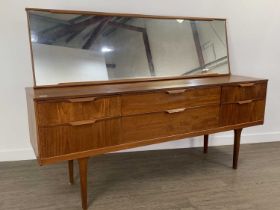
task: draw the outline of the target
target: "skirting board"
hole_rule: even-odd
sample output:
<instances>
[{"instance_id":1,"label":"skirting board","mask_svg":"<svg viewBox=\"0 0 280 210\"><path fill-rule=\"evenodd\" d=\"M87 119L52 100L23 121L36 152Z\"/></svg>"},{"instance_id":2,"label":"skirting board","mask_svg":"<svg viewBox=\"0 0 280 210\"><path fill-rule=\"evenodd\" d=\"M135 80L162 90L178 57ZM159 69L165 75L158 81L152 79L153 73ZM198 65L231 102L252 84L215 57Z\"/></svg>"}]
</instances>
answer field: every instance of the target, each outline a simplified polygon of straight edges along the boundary
<instances>
[{"instance_id":1,"label":"skirting board","mask_svg":"<svg viewBox=\"0 0 280 210\"><path fill-rule=\"evenodd\" d=\"M196 138L185 139L163 143L146 146L125 150L119 151L117 152L133 152L138 151L155 150L172 149L185 148L198 147L202 147L203 143L203 137L194 137ZM28 160L35 159L34 153L31 147L30 148L16 149L0 150L0 162L5 161L13 161ZM242 134L241 140L241 144L262 143L269 142L273 142L280 141L280 132L271 132L267 133L247 134ZM233 135L224 135L214 134L209 136L209 146L213 146L232 145L233 143Z\"/></svg>"}]
</instances>

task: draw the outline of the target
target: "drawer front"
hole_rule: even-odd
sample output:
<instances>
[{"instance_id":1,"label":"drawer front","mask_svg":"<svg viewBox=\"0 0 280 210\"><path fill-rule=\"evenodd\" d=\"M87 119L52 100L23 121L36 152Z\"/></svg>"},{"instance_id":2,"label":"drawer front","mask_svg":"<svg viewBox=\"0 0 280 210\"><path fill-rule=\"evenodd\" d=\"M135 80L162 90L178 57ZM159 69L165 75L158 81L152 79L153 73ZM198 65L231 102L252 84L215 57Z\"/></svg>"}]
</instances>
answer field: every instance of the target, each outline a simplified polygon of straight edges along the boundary
<instances>
[{"instance_id":1,"label":"drawer front","mask_svg":"<svg viewBox=\"0 0 280 210\"><path fill-rule=\"evenodd\" d=\"M124 95L121 97L122 103L122 114L126 116L127 115L139 114L146 113L156 112L183 107L191 107L202 106L210 104L220 104L220 87L209 87L211 88L187 89L182 89L165 91L150 93L139 94L129 95Z\"/></svg>"},{"instance_id":2,"label":"drawer front","mask_svg":"<svg viewBox=\"0 0 280 210\"><path fill-rule=\"evenodd\" d=\"M40 152L41 158L47 158L78 152L85 151L93 149L102 148L119 144L120 138L120 118L113 118L115 119L101 120L90 124L67 126L67 125L44 127L40 127L39 130Z\"/></svg>"},{"instance_id":3,"label":"drawer front","mask_svg":"<svg viewBox=\"0 0 280 210\"><path fill-rule=\"evenodd\" d=\"M37 102L37 111L38 125L43 126L61 124L76 121L98 119L110 117L119 116L121 108L120 102L120 98L118 96L114 97L94 98L95 97L83 98L67 99L64 101Z\"/></svg>"},{"instance_id":4,"label":"drawer front","mask_svg":"<svg viewBox=\"0 0 280 210\"><path fill-rule=\"evenodd\" d=\"M204 130L218 126L219 106L217 105L212 105L212 106L196 108L188 109L184 110L180 109L169 110L169 111L150 114L137 115L133 116L127 116L122 118L122 128L123 142L133 142L138 141L158 138L165 137L178 134L182 134L194 131Z\"/></svg>"},{"instance_id":5,"label":"drawer front","mask_svg":"<svg viewBox=\"0 0 280 210\"><path fill-rule=\"evenodd\" d=\"M261 99L265 99L266 95L266 88L267 84L264 82L262 83L243 83L231 86L226 86L222 88L222 95L221 100L222 98L222 103L232 103L237 102L241 100Z\"/></svg>"},{"instance_id":6,"label":"drawer front","mask_svg":"<svg viewBox=\"0 0 280 210\"><path fill-rule=\"evenodd\" d=\"M221 109L220 122L221 126L231 125L236 124L251 122L262 120L264 120L265 104L265 100L259 100L253 101L249 100L247 101L242 101L238 103L225 104L221 105Z\"/></svg>"}]
</instances>

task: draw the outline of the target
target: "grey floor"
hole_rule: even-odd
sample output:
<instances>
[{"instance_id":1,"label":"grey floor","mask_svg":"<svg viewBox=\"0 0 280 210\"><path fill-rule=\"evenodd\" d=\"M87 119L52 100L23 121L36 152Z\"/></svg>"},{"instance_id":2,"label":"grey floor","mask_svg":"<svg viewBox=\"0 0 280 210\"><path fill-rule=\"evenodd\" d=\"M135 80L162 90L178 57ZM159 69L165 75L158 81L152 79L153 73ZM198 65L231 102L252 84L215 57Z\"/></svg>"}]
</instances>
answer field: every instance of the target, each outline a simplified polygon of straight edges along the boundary
<instances>
[{"instance_id":1,"label":"grey floor","mask_svg":"<svg viewBox=\"0 0 280 210\"><path fill-rule=\"evenodd\" d=\"M237 171L231 169L232 155L232 146L211 147L207 155L201 154L201 148L158 151L153 151L104 155L90 159L89 180L89 210L280 210L280 142L274 143L241 145L239 168ZM78 173L76 169L76 183L73 187L68 184L67 167L66 163L39 167L36 161L21 161L17 162L8 162L0 163L0 210L81 210Z\"/></svg>"}]
</instances>

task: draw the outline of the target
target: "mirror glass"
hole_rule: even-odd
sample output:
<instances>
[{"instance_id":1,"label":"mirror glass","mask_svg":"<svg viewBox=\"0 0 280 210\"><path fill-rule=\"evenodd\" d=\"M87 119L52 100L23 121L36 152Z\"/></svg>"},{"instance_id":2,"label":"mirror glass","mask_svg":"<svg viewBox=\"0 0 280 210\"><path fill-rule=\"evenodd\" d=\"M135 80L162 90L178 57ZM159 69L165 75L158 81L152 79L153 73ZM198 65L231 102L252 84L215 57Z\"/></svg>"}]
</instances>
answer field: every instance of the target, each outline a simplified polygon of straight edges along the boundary
<instances>
[{"instance_id":1,"label":"mirror glass","mask_svg":"<svg viewBox=\"0 0 280 210\"><path fill-rule=\"evenodd\" d=\"M52 85L74 82L101 81L146 78L190 76L214 74L228 74L229 70L227 50L226 23L224 19L189 19L143 18L127 16L110 16L106 15L57 13L34 10L28 10L30 35L32 47L34 70L37 86Z\"/></svg>"}]
</instances>

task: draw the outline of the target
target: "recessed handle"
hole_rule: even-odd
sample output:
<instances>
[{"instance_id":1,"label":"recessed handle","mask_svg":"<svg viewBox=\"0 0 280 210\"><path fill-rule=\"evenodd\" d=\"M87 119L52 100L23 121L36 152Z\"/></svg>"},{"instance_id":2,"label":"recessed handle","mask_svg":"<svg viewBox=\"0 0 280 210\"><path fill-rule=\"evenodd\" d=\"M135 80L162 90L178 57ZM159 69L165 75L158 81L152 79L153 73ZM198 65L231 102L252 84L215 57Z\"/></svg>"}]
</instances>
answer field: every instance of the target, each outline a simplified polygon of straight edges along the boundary
<instances>
[{"instance_id":1,"label":"recessed handle","mask_svg":"<svg viewBox=\"0 0 280 210\"><path fill-rule=\"evenodd\" d=\"M244 84L239 84L240 87L250 87L255 85L255 83L242 83Z\"/></svg>"},{"instance_id":2,"label":"recessed handle","mask_svg":"<svg viewBox=\"0 0 280 210\"><path fill-rule=\"evenodd\" d=\"M186 110L186 108L177 108L179 109L166 110L167 113L170 114L182 112Z\"/></svg>"},{"instance_id":3,"label":"recessed handle","mask_svg":"<svg viewBox=\"0 0 280 210\"><path fill-rule=\"evenodd\" d=\"M171 94L178 94L183 93L187 90L185 89L180 89L178 90L172 90L166 91L166 93Z\"/></svg>"},{"instance_id":4,"label":"recessed handle","mask_svg":"<svg viewBox=\"0 0 280 210\"><path fill-rule=\"evenodd\" d=\"M71 126L75 126L88 125L93 124L98 120L94 119L92 120L87 120L81 121L69 122L68 124Z\"/></svg>"},{"instance_id":5,"label":"recessed handle","mask_svg":"<svg viewBox=\"0 0 280 210\"><path fill-rule=\"evenodd\" d=\"M91 102L97 99L95 98L97 97L89 97L85 98L79 98L67 99L67 102L75 103L82 102Z\"/></svg>"},{"instance_id":6,"label":"recessed handle","mask_svg":"<svg viewBox=\"0 0 280 210\"><path fill-rule=\"evenodd\" d=\"M245 100L244 101L240 101L237 103L241 105L242 104L248 104L252 102L254 100Z\"/></svg>"}]
</instances>

